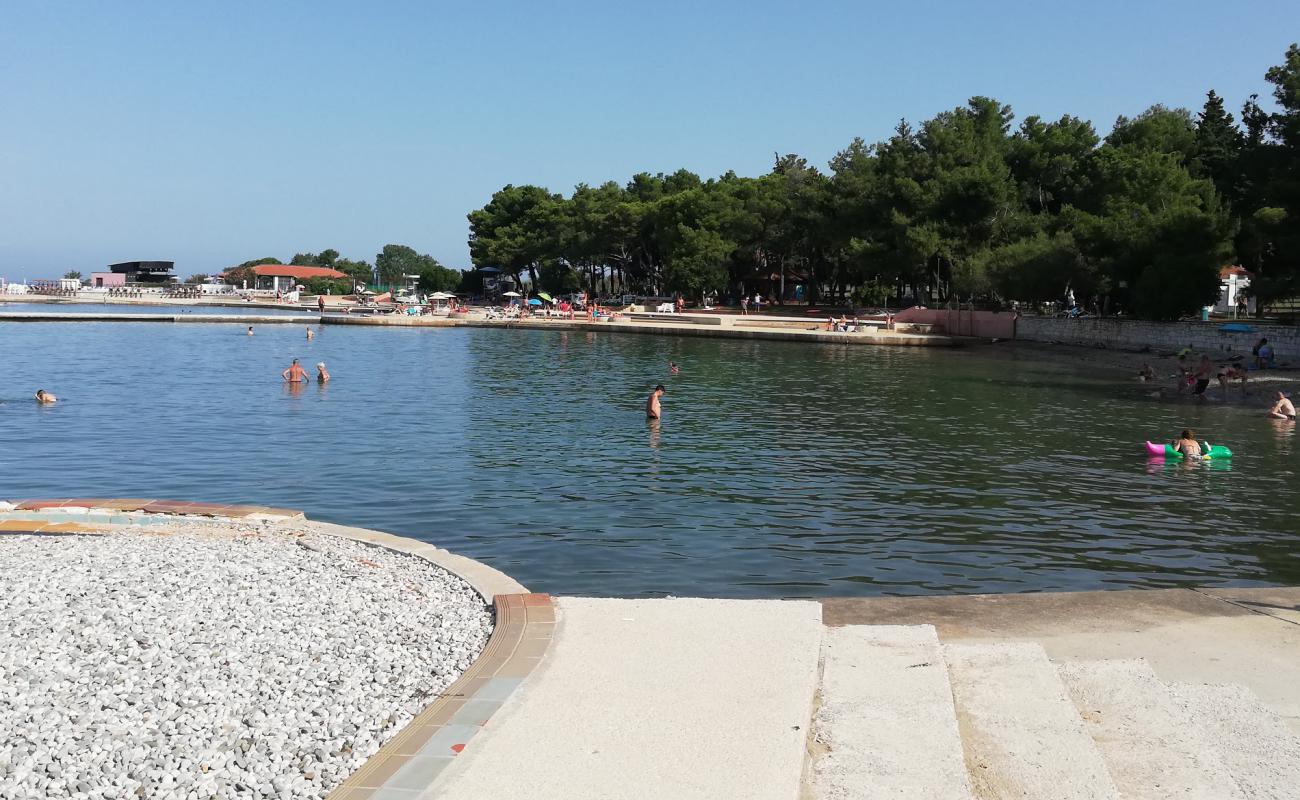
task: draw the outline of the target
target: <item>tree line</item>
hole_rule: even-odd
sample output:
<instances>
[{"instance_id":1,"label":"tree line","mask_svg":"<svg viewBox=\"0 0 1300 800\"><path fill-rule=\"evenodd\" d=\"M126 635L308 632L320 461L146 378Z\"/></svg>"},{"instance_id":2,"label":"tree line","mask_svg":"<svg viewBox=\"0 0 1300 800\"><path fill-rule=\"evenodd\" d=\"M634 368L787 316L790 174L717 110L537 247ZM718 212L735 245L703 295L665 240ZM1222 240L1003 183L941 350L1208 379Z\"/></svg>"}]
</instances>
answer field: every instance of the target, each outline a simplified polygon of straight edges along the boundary
<instances>
[{"instance_id":1,"label":"tree line","mask_svg":"<svg viewBox=\"0 0 1300 800\"><path fill-rule=\"evenodd\" d=\"M821 170L795 154L777 156L769 174L744 178L732 172L708 180L684 169L668 174L637 173L625 184L578 185L567 197L542 187L507 185L469 215L471 256L475 267L495 267L553 293L580 289L731 296L756 291L787 298L798 285L809 302L1043 303L1061 300L1068 291L1087 307L1157 319L1175 319L1216 301L1221 266L1240 262L1256 276L1251 288L1261 305L1300 294L1300 46L1291 45L1282 64L1264 74L1277 109L1268 112L1252 94L1236 119L1212 89L1199 113L1156 105L1131 118L1121 116L1103 139L1089 121L1067 115L1053 121L1030 115L1014 127L1011 107L983 96L914 126L903 120L887 140L872 144L856 138Z\"/></svg>"},{"instance_id":2,"label":"tree line","mask_svg":"<svg viewBox=\"0 0 1300 800\"><path fill-rule=\"evenodd\" d=\"M372 264L364 260L356 261L344 258L334 249L326 249L318 253L308 252L295 254L286 264L296 266L316 266L334 269L347 275L347 279L312 278L303 283L310 293L351 294L355 285L380 284L390 288L406 286L408 282L407 275L418 275L418 289L423 292L456 291L462 288L464 277L461 271L445 267L432 256L419 253L406 245L391 244L385 245ZM274 256L246 261L226 271L226 281L234 286L246 281L251 287L255 282L252 266L283 263ZM192 276L190 282L200 282L207 276Z\"/></svg>"}]
</instances>

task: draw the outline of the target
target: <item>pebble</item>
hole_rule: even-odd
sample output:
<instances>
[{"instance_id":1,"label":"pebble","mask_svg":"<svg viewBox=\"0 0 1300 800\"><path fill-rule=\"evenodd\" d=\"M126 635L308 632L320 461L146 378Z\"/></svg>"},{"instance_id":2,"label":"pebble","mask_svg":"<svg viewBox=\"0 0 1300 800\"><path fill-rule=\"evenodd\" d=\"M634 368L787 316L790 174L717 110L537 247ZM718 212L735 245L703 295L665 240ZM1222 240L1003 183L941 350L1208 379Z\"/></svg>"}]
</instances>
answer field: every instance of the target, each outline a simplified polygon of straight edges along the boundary
<instances>
[{"instance_id":1,"label":"pebble","mask_svg":"<svg viewBox=\"0 0 1300 800\"><path fill-rule=\"evenodd\" d=\"M323 798L463 672L485 646L493 624L489 608L463 580L424 560L348 540L276 525L207 524L130 528L102 536L6 536L0 538L0 785L0 799L64 795L112 798L160 796Z\"/></svg>"}]
</instances>

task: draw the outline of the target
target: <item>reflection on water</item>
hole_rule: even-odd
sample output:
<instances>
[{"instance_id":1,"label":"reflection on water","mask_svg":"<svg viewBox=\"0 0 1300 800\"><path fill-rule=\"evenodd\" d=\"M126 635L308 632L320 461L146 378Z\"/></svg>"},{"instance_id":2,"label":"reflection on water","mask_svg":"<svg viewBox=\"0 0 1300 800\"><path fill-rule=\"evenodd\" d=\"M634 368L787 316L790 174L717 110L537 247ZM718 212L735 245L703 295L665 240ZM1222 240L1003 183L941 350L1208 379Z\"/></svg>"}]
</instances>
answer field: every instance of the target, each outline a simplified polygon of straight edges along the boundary
<instances>
[{"instance_id":1,"label":"reflection on water","mask_svg":"<svg viewBox=\"0 0 1300 800\"><path fill-rule=\"evenodd\" d=\"M413 535L494 564L535 590L574 594L762 596L1006 591L1300 581L1291 429L1267 424L1255 410L1149 399L1126 375L1099 375L1004 354L994 360L969 351L881 348L546 331L324 327L308 342L299 326L262 326L249 338L241 325L0 324L9 362L0 398L0 496L152 496L296 506L319 518ZM1141 442L1169 438L1186 426L1234 449L1233 461L1147 463ZM333 381L311 389L283 384L279 373L293 359L328 362ZM644 399L657 382L667 385L662 421L645 420ZM45 410L29 400L36 387L52 390L62 401Z\"/></svg>"}]
</instances>

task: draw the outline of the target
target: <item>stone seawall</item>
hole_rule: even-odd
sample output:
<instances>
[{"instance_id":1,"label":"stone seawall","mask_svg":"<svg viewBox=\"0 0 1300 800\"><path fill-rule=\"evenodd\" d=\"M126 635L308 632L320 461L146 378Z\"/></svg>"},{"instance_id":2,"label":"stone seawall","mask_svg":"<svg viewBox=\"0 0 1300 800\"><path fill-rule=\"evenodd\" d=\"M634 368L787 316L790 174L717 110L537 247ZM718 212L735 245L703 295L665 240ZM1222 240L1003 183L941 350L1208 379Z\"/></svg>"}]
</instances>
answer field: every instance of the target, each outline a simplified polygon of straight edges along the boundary
<instances>
[{"instance_id":1,"label":"stone seawall","mask_svg":"<svg viewBox=\"0 0 1300 800\"><path fill-rule=\"evenodd\" d=\"M1016 338L1027 341L1054 342L1085 346L1104 346L1118 349L1137 350L1148 347L1160 351L1175 351L1190 346L1193 350L1214 353L1249 354L1255 342L1261 337L1267 337L1279 357L1300 355L1300 327L1268 324L1258 325L1242 320L1254 330L1250 332L1230 332L1222 329L1222 322L1183 322L1165 323L1118 319L1076 319L1024 316L1017 321Z\"/></svg>"}]
</instances>

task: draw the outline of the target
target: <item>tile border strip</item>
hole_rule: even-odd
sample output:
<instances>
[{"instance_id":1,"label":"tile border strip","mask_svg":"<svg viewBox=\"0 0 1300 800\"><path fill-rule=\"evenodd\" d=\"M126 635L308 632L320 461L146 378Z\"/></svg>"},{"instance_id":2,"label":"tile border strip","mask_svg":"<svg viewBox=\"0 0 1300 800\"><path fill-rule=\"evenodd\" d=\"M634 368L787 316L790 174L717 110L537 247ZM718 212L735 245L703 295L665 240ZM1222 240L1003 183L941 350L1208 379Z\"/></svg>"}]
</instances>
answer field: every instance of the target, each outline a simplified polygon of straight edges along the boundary
<instances>
[{"instance_id":1,"label":"tile border strip","mask_svg":"<svg viewBox=\"0 0 1300 800\"><path fill-rule=\"evenodd\" d=\"M494 599L495 625L486 647L469 669L328 796L326 800L378 800L398 797L419 800L431 797L435 781L491 719L541 661L550 646L557 620L552 599L548 594L497 594Z\"/></svg>"}]
</instances>

